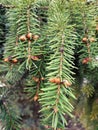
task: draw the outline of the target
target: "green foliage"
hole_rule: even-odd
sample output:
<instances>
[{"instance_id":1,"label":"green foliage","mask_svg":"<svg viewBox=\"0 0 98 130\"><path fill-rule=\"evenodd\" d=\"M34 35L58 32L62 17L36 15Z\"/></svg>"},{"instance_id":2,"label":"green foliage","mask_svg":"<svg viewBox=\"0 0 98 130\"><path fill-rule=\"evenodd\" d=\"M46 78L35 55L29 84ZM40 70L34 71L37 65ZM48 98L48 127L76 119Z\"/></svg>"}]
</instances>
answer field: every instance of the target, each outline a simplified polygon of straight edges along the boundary
<instances>
[{"instance_id":1,"label":"green foliage","mask_svg":"<svg viewBox=\"0 0 98 130\"><path fill-rule=\"evenodd\" d=\"M14 130L12 129L18 130L20 129L21 119L19 115L19 113L16 108L17 108L15 104L14 104L12 100L15 99L11 96L9 100L8 96L11 94L11 90L10 92L9 87L8 89L4 83L4 86L1 82L2 86L0 89L0 119L2 122L2 128L3 126L5 130Z\"/></svg>"},{"instance_id":2,"label":"green foliage","mask_svg":"<svg viewBox=\"0 0 98 130\"><path fill-rule=\"evenodd\" d=\"M34 64L34 65L36 64L31 61L33 60L29 60L29 57L35 55L41 54L40 50L40 46L38 42L36 44L36 41L32 41L32 42L26 40L25 42L20 41L19 38L20 37L23 35L25 35L30 32L34 35L39 35L40 32L38 31L39 29L39 24L38 26L39 21L37 20L36 11L34 8L36 8L37 5L35 3L33 10L30 6L29 8L30 4L29 6L30 3L29 2L27 7L27 3L22 4L21 2L22 6L22 9L21 7L13 8L15 9L10 9L8 10L6 15L7 15L9 23L8 24L8 28L9 26L8 30L9 30L7 35L6 40L5 48L6 52L4 56L6 59L6 57L10 57L20 59L25 59L23 60L22 60L22 64L25 64L27 69ZM10 47L9 45L10 43Z\"/></svg>"},{"instance_id":3,"label":"green foliage","mask_svg":"<svg viewBox=\"0 0 98 130\"><path fill-rule=\"evenodd\" d=\"M88 84L84 86L83 86L81 90L83 93L84 94L89 98L91 95L92 97L95 91L93 86L89 84Z\"/></svg>"},{"instance_id":4,"label":"green foliage","mask_svg":"<svg viewBox=\"0 0 98 130\"><path fill-rule=\"evenodd\" d=\"M9 104L4 103L1 99L0 103L1 101L0 105L0 109L1 113L0 114L0 118L3 123L4 124L2 124L5 129L6 130L14 130L12 129L19 130L20 128L19 124L20 126L20 120L21 122L19 115L17 114L15 109L11 106L11 107L7 105Z\"/></svg>"},{"instance_id":5,"label":"green foliage","mask_svg":"<svg viewBox=\"0 0 98 130\"><path fill-rule=\"evenodd\" d=\"M96 99L93 104L92 109L91 116L91 120L98 120L98 99Z\"/></svg>"},{"instance_id":6,"label":"green foliage","mask_svg":"<svg viewBox=\"0 0 98 130\"><path fill-rule=\"evenodd\" d=\"M74 32L73 34L73 27L69 24L68 17L69 19L68 10L66 10L66 1L65 3L60 1L52 1L50 4L49 15L48 22L48 26L47 30L49 39L48 43L50 48L50 59L48 55L47 57L48 61L47 60L46 73L46 77L45 88L42 89L43 93L39 94L41 95L41 99L38 100L41 102L42 106L41 112L45 113L44 114L43 120L45 124L52 124L52 126L55 130L58 126L58 128L63 128L67 123L65 118L64 117L66 113L72 117L71 112L73 109L72 105L70 103L70 98L75 98L73 94L72 95L72 91L70 88L66 88L69 86L65 86L61 84L59 85L50 82L49 79L56 77L59 77L62 83L65 80L67 80L71 82L73 82L73 79L71 75L73 75L73 72L71 71L73 68L73 61L74 57L73 56L74 52L73 52L75 44L75 40L76 36Z\"/></svg>"},{"instance_id":7,"label":"green foliage","mask_svg":"<svg viewBox=\"0 0 98 130\"><path fill-rule=\"evenodd\" d=\"M98 83L97 75L98 67L98 30L96 29L98 25L98 5L97 1L88 3L82 0L81 1L75 0L73 1L57 0L4 0L1 2L3 8L0 8L0 41L4 46L3 60L0 61L0 74L3 73L7 84L5 93L12 92L10 96L6 93L4 102L2 97L0 101L1 111L1 118L4 123L6 130L19 130L21 127L20 118L21 114L17 113L17 111L14 107L13 98L15 98L15 94L18 95L18 89L23 90L29 100L34 103L38 103L40 107L39 113L41 114L41 122L44 126L48 126L48 128L56 130L57 128L64 129L67 124L66 115L73 117L72 112L74 108L73 104L73 100L75 100L74 91L78 98L77 105L80 111L80 116L82 121L87 123L83 123L85 127L88 125L90 129L91 124L95 130L97 127L97 121L98 113L96 100L98 97L97 85ZM76 81L78 81L78 89L73 91ZM89 81L85 84L83 80L85 77ZM86 38L87 40L85 43L82 38ZM6 9L6 13L2 11ZM0 91L1 95L2 95L3 91ZM30 39L28 36L29 33Z\"/></svg>"}]
</instances>

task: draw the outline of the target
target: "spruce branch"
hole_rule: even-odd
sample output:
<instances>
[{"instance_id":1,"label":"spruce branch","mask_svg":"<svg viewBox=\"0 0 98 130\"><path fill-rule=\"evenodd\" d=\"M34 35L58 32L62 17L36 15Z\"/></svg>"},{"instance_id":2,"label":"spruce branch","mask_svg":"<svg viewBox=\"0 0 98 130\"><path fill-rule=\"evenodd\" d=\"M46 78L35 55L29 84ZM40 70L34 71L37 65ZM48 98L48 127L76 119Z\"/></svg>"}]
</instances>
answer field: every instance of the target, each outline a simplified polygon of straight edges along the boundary
<instances>
[{"instance_id":1,"label":"spruce branch","mask_svg":"<svg viewBox=\"0 0 98 130\"><path fill-rule=\"evenodd\" d=\"M64 10L65 6L63 2L59 1L52 1L50 10L49 15L48 28L50 48L50 59L47 63L46 71L47 73L46 75L47 81L45 84L46 88L42 88L43 93L40 94L41 98L39 100L42 106L41 112L43 113L43 118L46 118L43 120L44 124L48 125L54 129L54 130L58 128L64 128L64 127L67 123L65 118L64 117L64 116L66 113L72 117L71 112L73 108L68 98L69 97L74 98L75 98L73 94L72 93L71 89L68 89L68 87L71 86L66 83L72 82L72 78L73 79L71 75L73 72L70 70L74 67L72 61L74 57L73 56L74 42L70 41L74 38L70 39L71 36L73 37L72 34L73 27L68 24L67 17L68 19L67 11L65 12L66 11L61 9L63 8ZM69 92L68 96L67 98L66 92ZM70 33L69 28L72 29ZM67 106L68 104L69 108L68 110ZM56 13L58 10L58 14ZM67 15L66 16L66 17L63 16ZM71 40L69 41L68 41L69 39ZM73 47L72 45L73 43Z\"/></svg>"},{"instance_id":2,"label":"spruce branch","mask_svg":"<svg viewBox=\"0 0 98 130\"><path fill-rule=\"evenodd\" d=\"M28 5L27 14L27 32L30 33L30 10ZM31 58L31 41L29 39L28 44L28 63L29 65L29 61Z\"/></svg>"}]
</instances>

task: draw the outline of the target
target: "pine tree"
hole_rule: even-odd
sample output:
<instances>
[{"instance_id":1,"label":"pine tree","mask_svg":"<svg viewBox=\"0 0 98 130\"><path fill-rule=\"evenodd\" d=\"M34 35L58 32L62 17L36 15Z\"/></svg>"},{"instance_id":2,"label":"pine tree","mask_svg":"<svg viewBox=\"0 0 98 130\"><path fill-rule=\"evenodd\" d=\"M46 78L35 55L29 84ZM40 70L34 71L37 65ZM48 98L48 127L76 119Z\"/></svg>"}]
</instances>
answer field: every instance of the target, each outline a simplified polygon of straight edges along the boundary
<instances>
[{"instance_id":1,"label":"pine tree","mask_svg":"<svg viewBox=\"0 0 98 130\"><path fill-rule=\"evenodd\" d=\"M33 116L37 126L36 120L39 120L43 127L43 129L47 128L55 130L59 129L63 130L67 126L67 122L66 115L70 116L72 119L73 115L72 113L74 109L77 116L78 114L81 121L87 130L98 130L98 92L97 88L98 52L98 0L94 1L74 0L72 1L62 0L6 0L1 0L0 9L0 41L3 46L2 56L0 62L0 69L1 79L2 83L6 83L0 89L1 96L0 99L0 118L6 130L21 130L24 116L18 105L19 101L21 102L20 95L25 97L26 102L31 102L33 105L32 112L33 110Z\"/></svg>"}]
</instances>

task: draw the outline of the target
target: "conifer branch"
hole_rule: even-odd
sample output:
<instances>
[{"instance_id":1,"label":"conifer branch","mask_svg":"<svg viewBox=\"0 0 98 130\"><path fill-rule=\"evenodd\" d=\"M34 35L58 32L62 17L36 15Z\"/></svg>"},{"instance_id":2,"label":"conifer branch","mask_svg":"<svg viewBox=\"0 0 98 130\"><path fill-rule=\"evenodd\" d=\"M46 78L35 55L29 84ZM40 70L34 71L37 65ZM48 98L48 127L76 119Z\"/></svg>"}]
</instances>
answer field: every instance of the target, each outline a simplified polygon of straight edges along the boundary
<instances>
[{"instance_id":1,"label":"conifer branch","mask_svg":"<svg viewBox=\"0 0 98 130\"><path fill-rule=\"evenodd\" d=\"M29 34L30 32L30 10L28 6L27 13L27 30ZM31 41L29 39L28 44L28 63L31 58Z\"/></svg>"},{"instance_id":2,"label":"conifer branch","mask_svg":"<svg viewBox=\"0 0 98 130\"><path fill-rule=\"evenodd\" d=\"M65 38L64 34L62 34L62 38L60 39L62 39L61 46L59 50L61 54L60 55L60 63L59 74L58 74L61 82L62 82L62 78L63 66L63 58L64 54L63 56L64 48L64 38ZM54 107L55 114L58 110L58 108L57 107L59 102L60 92L60 88L62 87L60 83L58 86L57 95L56 103Z\"/></svg>"},{"instance_id":3,"label":"conifer branch","mask_svg":"<svg viewBox=\"0 0 98 130\"><path fill-rule=\"evenodd\" d=\"M62 38L60 39L62 39L60 49L59 50L61 54L60 59L60 67L59 74L60 72L59 76L61 79L62 82L62 77L63 65L63 61L64 53L63 55L64 51L64 38L65 38L64 34L62 34Z\"/></svg>"},{"instance_id":4,"label":"conifer branch","mask_svg":"<svg viewBox=\"0 0 98 130\"><path fill-rule=\"evenodd\" d=\"M30 9L28 5L27 12L27 28L29 34L30 31Z\"/></svg>"}]
</instances>

